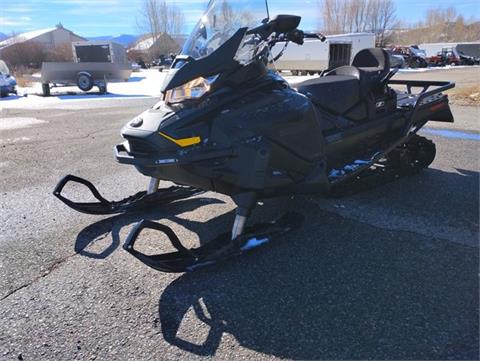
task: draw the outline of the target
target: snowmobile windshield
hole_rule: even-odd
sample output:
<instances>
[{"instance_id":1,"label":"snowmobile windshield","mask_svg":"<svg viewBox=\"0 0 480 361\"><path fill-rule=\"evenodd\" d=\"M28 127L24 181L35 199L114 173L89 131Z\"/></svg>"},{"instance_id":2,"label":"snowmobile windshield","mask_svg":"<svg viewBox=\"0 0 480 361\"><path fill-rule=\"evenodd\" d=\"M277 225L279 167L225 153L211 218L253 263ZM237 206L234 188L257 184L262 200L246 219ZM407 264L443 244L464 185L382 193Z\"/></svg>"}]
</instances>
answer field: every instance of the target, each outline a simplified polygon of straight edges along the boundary
<instances>
[{"instance_id":1,"label":"snowmobile windshield","mask_svg":"<svg viewBox=\"0 0 480 361\"><path fill-rule=\"evenodd\" d=\"M196 60L208 56L223 45L228 40L241 28L252 28L261 24L263 20L268 18L267 6L265 0L211 0L204 14L198 22L186 43L181 54L187 55ZM249 54L253 54L254 46L252 43L251 49L244 45L237 57L239 61L248 61Z\"/></svg>"}]
</instances>

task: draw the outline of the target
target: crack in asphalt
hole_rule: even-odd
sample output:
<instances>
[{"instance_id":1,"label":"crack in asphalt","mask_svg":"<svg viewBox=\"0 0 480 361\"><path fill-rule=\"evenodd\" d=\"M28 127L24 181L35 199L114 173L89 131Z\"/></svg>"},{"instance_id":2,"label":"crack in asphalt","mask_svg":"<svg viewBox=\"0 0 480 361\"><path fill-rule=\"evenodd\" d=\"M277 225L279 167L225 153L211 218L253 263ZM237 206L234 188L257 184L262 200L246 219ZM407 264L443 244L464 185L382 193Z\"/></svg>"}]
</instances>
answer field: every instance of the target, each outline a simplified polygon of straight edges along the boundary
<instances>
[{"instance_id":1,"label":"crack in asphalt","mask_svg":"<svg viewBox=\"0 0 480 361\"><path fill-rule=\"evenodd\" d=\"M19 291L23 289L27 288L47 276L56 269L60 267L60 265L66 262L70 259L77 255L79 253L75 253L70 255L64 259L58 260L51 264L44 273L36 277L29 282L18 287L12 290L0 299L0 303L1 302L7 299Z\"/></svg>"},{"instance_id":2,"label":"crack in asphalt","mask_svg":"<svg viewBox=\"0 0 480 361\"><path fill-rule=\"evenodd\" d=\"M49 275L63 264L67 262L74 257L78 255L83 251L90 245L107 238L109 234L111 234L115 225L116 221L112 219L110 223L109 230L102 235L96 238L90 243L87 244L83 247L78 249L75 253L71 254L64 258L56 261L51 264L44 273L34 278L30 281L12 290L0 299L0 302L2 302L21 290L29 287Z\"/></svg>"}]
</instances>

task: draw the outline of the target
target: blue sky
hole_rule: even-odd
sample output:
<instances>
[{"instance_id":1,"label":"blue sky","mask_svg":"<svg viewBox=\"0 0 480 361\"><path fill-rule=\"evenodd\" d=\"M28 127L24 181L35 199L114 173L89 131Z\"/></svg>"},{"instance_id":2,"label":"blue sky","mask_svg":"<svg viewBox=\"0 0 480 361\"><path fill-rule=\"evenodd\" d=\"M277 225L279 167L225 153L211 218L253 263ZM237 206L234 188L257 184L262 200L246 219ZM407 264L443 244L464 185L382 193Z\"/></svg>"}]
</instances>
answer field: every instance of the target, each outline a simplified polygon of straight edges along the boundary
<instances>
[{"instance_id":1,"label":"blue sky","mask_svg":"<svg viewBox=\"0 0 480 361\"><path fill-rule=\"evenodd\" d=\"M0 0L0 31L7 34L52 27L59 22L69 29L83 36L117 35L124 34L136 34L140 33L137 23L138 15L142 0ZM431 7L447 7L451 5L456 7L458 11L468 19L472 18L480 19L480 0L395 0L397 9L397 17L407 22L414 22L422 19L427 9ZM275 9L271 11L303 15L304 19L303 23L304 28L313 27L316 22L314 14L318 12L317 0L304 0L300 1L290 0L270 0L270 6ZM187 22L185 29L186 34L200 16L208 0L172 0L168 2L175 4L184 11Z\"/></svg>"}]
</instances>

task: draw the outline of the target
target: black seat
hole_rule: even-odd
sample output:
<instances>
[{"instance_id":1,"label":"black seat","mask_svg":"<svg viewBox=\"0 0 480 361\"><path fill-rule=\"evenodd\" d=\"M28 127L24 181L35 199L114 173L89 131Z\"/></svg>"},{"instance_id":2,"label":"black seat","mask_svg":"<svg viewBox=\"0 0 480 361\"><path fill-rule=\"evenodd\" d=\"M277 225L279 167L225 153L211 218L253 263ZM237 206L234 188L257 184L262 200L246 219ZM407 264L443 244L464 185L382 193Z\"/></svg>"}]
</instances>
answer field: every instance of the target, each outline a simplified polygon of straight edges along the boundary
<instances>
[{"instance_id":1,"label":"black seat","mask_svg":"<svg viewBox=\"0 0 480 361\"><path fill-rule=\"evenodd\" d=\"M299 92L308 96L319 106L336 114L343 114L358 103L360 99L359 81L356 76L342 75L336 75L308 80L299 84L297 88Z\"/></svg>"},{"instance_id":2,"label":"black seat","mask_svg":"<svg viewBox=\"0 0 480 361\"><path fill-rule=\"evenodd\" d=\"M372 48L360 51L355 57L351 66L343 66L335 69L326 74L326 76L342 75L347 76L352 76L358 79L360 83L360 88L362 95L366 95L371 92L379 88L383 87L385 79L387 79L390 72L390 59L388 54L385 50L378 48Z\"/></svg>"},{"instance_id":3,"label":"black seat","mask_svg":"<svg viewBox=\"0 0 480 361\"><path fill-rule=\"evenodd\" d=\"M388 79L390 72L390 60L387 52L382 49L374 48L376 49L365 49L359 52L355 57L351 66L343 66L335 69L329 72L323 77L306 81L299 84L297 88L299 92L308 96L320 107L333 113L339 115L346 115L350 120L359 121L367 118L367 114L376 112L375 101L379 94L384 94L385 80Z\"/></svg>"}]
</instances>

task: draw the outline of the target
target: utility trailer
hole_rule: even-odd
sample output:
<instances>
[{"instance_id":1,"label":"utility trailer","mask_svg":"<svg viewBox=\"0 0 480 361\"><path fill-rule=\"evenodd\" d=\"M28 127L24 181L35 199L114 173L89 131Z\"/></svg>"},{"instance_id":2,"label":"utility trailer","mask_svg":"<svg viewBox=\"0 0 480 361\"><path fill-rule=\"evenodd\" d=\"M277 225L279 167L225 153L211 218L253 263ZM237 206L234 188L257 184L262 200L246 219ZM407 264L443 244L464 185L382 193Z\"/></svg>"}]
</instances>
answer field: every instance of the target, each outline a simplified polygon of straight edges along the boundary
<instances>
[{"instance_id":1,"label":"utility trailer","mask_svg":"<svg viewBox=\"0 0 480 361\"><path fill-rule=\"evenodd\" d=\"M375 34L369 33L354 33L350 34L330 35L325 42L317 39L306 39L302 46L290 42L279 60L275 62L275 68L280 71L291 71L293 75L303 75L320 73L345 65L350 65L357 53L363 49L375 47ZM272 51L274 57L281 52L285 44L276 44Z\"/></svg>"},{"instance_id":2,"label":"utility trailer","mask_svg":"<svg viewBox=\"0 0 480 361\"><path fill-rule=\"evenodd\" d=\"M38 78L31 78L32 81L42 82L42 91L44 96L49 96L51 87L68 86L78 86L81 90L86 92L90 90L95 86L99 88L100 93L107 93L107 82L118 81L128 81L132 72L132 68L127 59L126 52L122 45L112 42L96 42L83 41L71 43L75 62L43 62L41 70L41 76Z\"/></svg>"}]
</instances>

